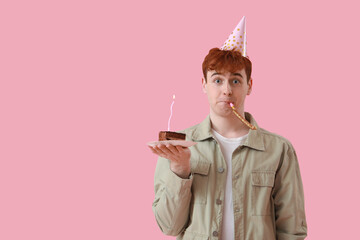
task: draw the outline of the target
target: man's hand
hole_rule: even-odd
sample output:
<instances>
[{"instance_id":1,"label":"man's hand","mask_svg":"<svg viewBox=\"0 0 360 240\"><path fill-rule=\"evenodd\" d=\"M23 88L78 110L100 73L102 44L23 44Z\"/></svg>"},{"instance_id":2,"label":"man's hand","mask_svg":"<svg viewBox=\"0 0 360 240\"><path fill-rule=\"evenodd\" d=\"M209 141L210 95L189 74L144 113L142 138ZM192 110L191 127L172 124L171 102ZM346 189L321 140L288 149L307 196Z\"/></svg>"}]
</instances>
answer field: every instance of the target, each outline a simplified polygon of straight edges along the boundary
<instances>
[{"instance_id":1,"label":"man's hand","mask_svg":"<svg viewBox=\"0 0 360 240\"><path fill-rule=\"evenodd\" d=\"M159 144L153 147L149 147L152 151L154 153L161 157L165 158L170 160L170 169L177 175L182 178L188 178L190 174L190 159L191 153L189 148L187 147L178 146L174 146L170 144L165 145L163 144Z\"/></svg>"}]
</instances>

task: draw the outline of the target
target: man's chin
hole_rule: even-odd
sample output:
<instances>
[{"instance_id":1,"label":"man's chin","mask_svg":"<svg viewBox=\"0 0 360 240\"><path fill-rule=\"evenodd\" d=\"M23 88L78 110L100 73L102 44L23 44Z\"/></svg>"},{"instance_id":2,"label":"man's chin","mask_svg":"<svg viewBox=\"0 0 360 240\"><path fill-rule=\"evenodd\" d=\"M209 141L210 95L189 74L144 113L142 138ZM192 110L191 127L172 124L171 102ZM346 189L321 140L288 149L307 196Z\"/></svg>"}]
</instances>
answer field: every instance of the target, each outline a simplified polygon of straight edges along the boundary
<instances>
[{"instance_id":1,"label":"man's chin","mask_svg":"<svg viewBox=\"0 0 360 240\"><path fill-rule=\"evenodd\" d=\"M221 117L232 117L233 113L231 108L227 108L225 109L220 109L216 111L215 110L215 114Z\"/></svg>"}]
</instances>

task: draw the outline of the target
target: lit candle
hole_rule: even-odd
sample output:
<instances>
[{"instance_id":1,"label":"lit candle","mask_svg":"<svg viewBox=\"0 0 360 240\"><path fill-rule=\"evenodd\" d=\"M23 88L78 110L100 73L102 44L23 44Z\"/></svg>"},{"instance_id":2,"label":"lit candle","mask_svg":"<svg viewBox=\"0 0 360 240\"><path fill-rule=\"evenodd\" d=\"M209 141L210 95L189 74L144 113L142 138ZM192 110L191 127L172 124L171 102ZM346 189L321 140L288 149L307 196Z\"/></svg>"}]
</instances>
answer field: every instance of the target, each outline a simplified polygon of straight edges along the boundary
<instances>
[{"instance_id":1,"label":"lit candle","mask_svg":"<svg viewBox=\"0 0 360 240\"><path fill-rule=\"evenodd\" d=\"M173 96L173 101L170 108L170 116L168 122L168 131L170 131L170 122L172 115L173 110L172 109L174 104L175 96L174 94Z\"/></svg>"},{"instance_id":2,"label":"lit candle","mask_svg":"<svg viewBox=\"0 0 360 240\"><path fill-rule=\"evenodd\" d=\"M230 103L231 108L233 109L233 113L246 125L251 129L254 130L258 129L255 127L257 126L255 126L250 123L243 117L239 114L237 112L235 108L233 103Z\"/></svg>"}]
</instances>

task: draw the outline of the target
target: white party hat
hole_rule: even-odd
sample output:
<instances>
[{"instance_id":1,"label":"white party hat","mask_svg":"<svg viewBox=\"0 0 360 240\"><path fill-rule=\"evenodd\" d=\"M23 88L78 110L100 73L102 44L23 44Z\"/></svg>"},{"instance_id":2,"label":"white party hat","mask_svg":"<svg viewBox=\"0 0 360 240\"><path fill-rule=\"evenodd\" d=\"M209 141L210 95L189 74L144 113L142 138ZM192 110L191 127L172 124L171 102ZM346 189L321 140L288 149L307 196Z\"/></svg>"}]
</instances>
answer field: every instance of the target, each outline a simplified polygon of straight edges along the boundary
<instances>
[{"instance_id":1,"label":"white party hat","mask_svg":"<svg viewBox=\"0 0 360 240\"><path fill-rule=\"evenodd\" d=\"M234 49L237 51L241 52L244 57L248 56L247 55L246 44L247 44L246 39L246 25L245 16L243 16L243 17L238 24L234 30L230 35L221 48L221 50L230 50Z\"/></svg>"}]
</instances>

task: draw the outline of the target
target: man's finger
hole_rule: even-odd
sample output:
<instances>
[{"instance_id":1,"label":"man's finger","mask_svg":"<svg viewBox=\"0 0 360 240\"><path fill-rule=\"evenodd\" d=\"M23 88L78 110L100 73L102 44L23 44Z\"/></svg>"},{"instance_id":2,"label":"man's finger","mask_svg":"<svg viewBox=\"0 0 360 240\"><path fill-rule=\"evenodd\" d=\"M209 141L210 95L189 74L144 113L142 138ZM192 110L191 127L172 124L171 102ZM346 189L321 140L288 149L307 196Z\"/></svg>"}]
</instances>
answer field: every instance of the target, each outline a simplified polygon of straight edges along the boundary
<instances>
[{"instance_id":1,"label":"man's finger","mask_svg":"<svg viewBox=\"0 0 360 240\"><path fill-rule=\"evenodd\" d=\"M154 150L156 151L158 155L162 156L166 154L162 151L161 147L160 149L158 144L157 146L154 146Z\"/></svg>"},{"instance_id":2,"label":"man's finger","mask_svg":"<svg viewBox=\"0 0 360 240\"><path fill-rule=\"evenodd\" d=\"M153 147L149 146L148 146L151 151L156 154L157 153L154 149Z\"/></svg>"},{"instance_id":3,"label":"man's finger","mask_svg":"<svg viewBox=\"0 0 360 240\"><path fill-rule=\"evenodd\" d=\"M161 144L160 147L158 144L159 149L166 155L173 155L171 151L164 145Z\"/></svg>"},{"instance_id":4,"label":"man's finger","mask_svg":"<svg viewBox=\"0 0 360 240\"><path fill-rule=\"evenodd\" d=\"M159 151L161 150L154 148L156 147L149 147L153 153L159 156L162 156L163 155L162 151Z\"/></svg>"},{"instance_id":5,"label":"man's finger","mask_svg":"<svg viewBox=\"0 0 360 240\"><path fill-rule=\"evenodd\" d=\"M187 150L187 147L183 147L179 145L177 145L176 148L177 149L179 153L184 153L185 151L186 148Z\"/></svg>"},{"instance_id":6,"label":"man's finger","mask_svg":"<svg viewBox=\"0 0 360 240\"><path fill-rule=\"evenodd\" d=\"M172 145L168 145L166 146L169 150L170 152L171 150L172 154L176 155L180 153L179 152L177 148L174 146Z\"/></svg>"}]
</instances>

